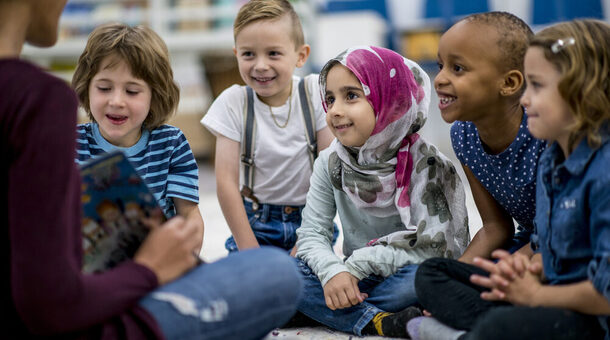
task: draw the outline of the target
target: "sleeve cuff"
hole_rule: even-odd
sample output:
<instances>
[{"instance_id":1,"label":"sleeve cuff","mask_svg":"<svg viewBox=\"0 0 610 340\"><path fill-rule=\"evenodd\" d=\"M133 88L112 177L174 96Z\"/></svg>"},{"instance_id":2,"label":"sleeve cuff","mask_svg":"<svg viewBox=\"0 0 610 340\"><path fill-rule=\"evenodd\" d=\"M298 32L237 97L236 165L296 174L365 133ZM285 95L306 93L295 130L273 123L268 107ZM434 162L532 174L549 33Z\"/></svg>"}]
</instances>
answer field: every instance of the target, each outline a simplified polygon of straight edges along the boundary
<instances>
[{"instance_id":1,"label":"sleeve cuff","mask_svg":"<svg viewBox=\"0 0 610 340\"><path fill-rule=\"evenodd\" d=\"M605 256L600 259L594 259L589 263L588 270L588 278L592 283L596 290L598 290L610 303L610 256Z\"/></svg>"},{"instance_id":2,"label":"sleeve cuff","mask_svg":"<svg viewBox=\"0 0 610 340\"><path fill-rule=\"evenodd\" d=\"M342 265L335 265L330 268L326 272L318 276L322 286L323 288L329 280L341 272L350 272L345 265L341 264Z\"/></svg>"}]
</instances>

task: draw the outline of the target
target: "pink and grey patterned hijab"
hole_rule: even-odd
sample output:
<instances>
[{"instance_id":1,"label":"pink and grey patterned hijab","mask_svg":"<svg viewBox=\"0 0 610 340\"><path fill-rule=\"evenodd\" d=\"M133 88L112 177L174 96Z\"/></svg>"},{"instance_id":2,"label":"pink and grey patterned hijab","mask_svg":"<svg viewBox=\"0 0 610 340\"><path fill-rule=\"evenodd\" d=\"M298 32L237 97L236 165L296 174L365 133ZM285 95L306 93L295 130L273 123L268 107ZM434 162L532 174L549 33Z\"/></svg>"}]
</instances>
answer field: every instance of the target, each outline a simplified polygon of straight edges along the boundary
<instances>
[{"instance_id":1,"label":"pink and grey patterned hijab","mask_svg":"<svg viewBox=\"0 0 610 340\"><path fill-rule=\"evenodd\" d=\"M468 241L467 217L463 187L452 163L432 145L424 141L417 133L426 121L430 100L431 86L429 77L418 64L388 49L372 46L363 46L349 49L327 63L320 73L321 90L325 92L327 72L338 63L348 68L360 81L365 94L375 113L376 123L371 135L361 147L345 147L336 140L330 146L329 170L333 187L346 193L356 207L374 216L383 217L399 214L405 227L404 231L396 232L376 240L372 240L371 244L389 244L405 248L427 247L423 242L413 242L414 237L427 235L438 250L434 255L439 256L457 257L462 253Z\"/></svg>"}]
</instances>

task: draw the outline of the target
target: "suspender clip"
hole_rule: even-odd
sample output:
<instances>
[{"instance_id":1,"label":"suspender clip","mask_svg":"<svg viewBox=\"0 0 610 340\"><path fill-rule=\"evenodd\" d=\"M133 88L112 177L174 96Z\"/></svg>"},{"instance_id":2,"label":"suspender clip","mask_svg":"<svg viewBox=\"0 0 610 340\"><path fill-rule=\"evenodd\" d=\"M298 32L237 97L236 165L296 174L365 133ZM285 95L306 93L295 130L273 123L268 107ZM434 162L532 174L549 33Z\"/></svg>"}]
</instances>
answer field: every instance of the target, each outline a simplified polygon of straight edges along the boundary
<instances>
[{"instance_id":1,"label":"suspender clip","mask_svg":"<svg viewBox=\"0 0 610 340\"><path fill-rule=\"evenodd\" d=\"M252 208L254 211L258 210L258 209L260 205L258 198L254 196L253 192L251 188L244 185L240 191L240 194L244 197L249 198L252 202Z\"/></svg>"},{"instance_id":2,"label":"suspender clip","mask_svg":"<svg viewBox=\"0 0 610 340\"><path fill-rule=\"evenodd\" d=\"M241 163L245 165L248 165L252 167L254 164L254 160L251 158L246 157L246 155L241 155Z\"/></svg>"}]
</instances>

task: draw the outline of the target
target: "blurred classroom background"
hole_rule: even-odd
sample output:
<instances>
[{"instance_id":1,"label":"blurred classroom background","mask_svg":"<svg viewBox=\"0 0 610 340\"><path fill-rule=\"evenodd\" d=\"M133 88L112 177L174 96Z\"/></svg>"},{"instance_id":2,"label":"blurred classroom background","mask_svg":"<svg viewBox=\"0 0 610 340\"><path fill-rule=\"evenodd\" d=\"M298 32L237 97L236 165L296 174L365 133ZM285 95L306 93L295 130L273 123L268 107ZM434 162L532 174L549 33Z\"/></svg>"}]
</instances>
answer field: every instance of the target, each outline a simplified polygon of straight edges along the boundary
<instances>
[{"instance_id":1,"label":"blurred classroom background","mask_svg":"<svg viewBox=\"0 0 610 340\"><path fill-rule=\"evenodd\" d=\"M231 84L242 83L232 51L233 43L232 24L239 7L247 0L69 0L60 20L60 38L57 45L46 50L25 45L22 55L69 82L78 57L84 48L87 36L96 25L113 21L151 26L164 38L170 51L175 78L181 89L181 98L178 112L169 123L182 129L187 137L200 166L200 208L206 224L206 231L203 258L210 261L226 255L223 242L230 233L217 202L213 168L214 150L214 138L199 122L216 96ZM436 62L437 44L442 33L456 21L468 14L496 10L511 12L530 24L534 31L558 21L587 17L610 21L610 0L356 0L290 0L302 19L306 40L313 48L307 64L297 71L300 75L318 71L325 62L350 46L359 45L375 45L390 48L421 64L433 80L437 69ZM451 147L449 137L449 125L440 118L438 100L433 92L428 120L421 133L458 164ZM472 236L480 227L481 223L463 173L459 168L466 190ZM80 111L79 120L83 123L87 117Z\"/></svg>"}]
</instances>

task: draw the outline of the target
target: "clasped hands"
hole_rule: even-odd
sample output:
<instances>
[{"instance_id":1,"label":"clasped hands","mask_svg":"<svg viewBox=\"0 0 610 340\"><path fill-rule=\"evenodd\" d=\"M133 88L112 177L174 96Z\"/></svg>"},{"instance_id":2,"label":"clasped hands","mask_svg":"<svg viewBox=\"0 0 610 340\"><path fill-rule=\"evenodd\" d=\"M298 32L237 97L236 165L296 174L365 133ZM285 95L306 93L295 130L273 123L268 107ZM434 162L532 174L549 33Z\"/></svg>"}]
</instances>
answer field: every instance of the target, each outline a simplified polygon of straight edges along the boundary
<instances>
[{"instance_id":1,"label":"clasped hands","mask_svg":"<svg viewBox=\"0 0 610 340\"><path fill-rule=\"evenodd\" d=\"M473 283L489 289L489 291L481 292L481 298L490 301L504 301L509 302L515 305L536 306L536 298L537 292L543 287L542 280L542 260L540 254L536 254L531 258L518 252L511 254L504 250L495 250L492 254L492 258L499 259L495 263L491 260L475 257L473 261L474 265L490 273L488 277L475 274L471 275L470 280Z\"/></svg>"}]
</instances>

